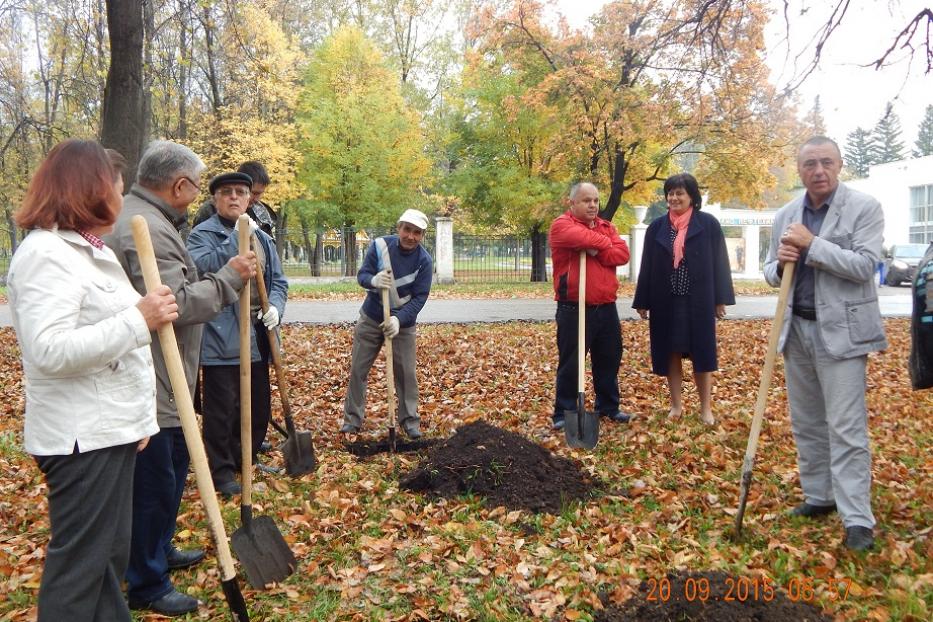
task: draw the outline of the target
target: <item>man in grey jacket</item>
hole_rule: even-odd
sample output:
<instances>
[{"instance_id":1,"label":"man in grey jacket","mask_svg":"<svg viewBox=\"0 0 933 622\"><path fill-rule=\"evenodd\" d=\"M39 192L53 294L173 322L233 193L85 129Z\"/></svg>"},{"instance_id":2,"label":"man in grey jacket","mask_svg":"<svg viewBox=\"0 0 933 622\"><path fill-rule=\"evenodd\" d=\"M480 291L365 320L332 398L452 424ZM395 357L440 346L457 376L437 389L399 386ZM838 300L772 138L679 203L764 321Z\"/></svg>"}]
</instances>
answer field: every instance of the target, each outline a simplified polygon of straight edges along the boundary
<instances>
[{"instance_id":1,"label":"man in grey jacket","mask_svg":"<svg viewBox=\"0 0 933 622\"><path fill-rule=\"evenodd\" d=\"M792 427L798 450L798 465L804 500L791 514L811 518L839 511L845 528L845 546L856 551L872 548L874 520L870 503L871 463L865 400L867 354L887 347L873 276L881 251L884 222L880 202L837 181L843 163L837 143L818 135L805 142L797 154L798 173L807 192L786 205L776 214L764 273L767 281L777 287L787 262L796 262L793 286L778 347L783 354Z\"/></svg>"},{"instance_id":2,"label":"man in grey jacket","mask_svg":"<svg viewBox=\"0 0 933 622\"><path fill-rule=\"evenodd\" d=\"M112 233L104 240L114 252L137 291L145 295L145 287L130 224L131 218L138 214L147 219L162 283L170 287L176 298L179 318L173 323L189 386L193 393L197 373L203 323L218 314L223 307L236 299L245 281L255 275L255 255L232 258L214 274L200 276L178 231L186 221L187 208L200 193L200 175L205 167L199 157L185 146L168 141L154 141L147 148L139 162L137 180L124 200L124 206ZM176 590L169 578L169 570L189 566L202 560L203 551L180 551L173 546L172 539L189 464L189 458L165 362L157 333L153 333L151 350L157 378L157 418L160 430L138 456L134 478L133 520L130 560L126 576L130 609L149 609L167 616L181 615L198 609L198 600Z\"/></svg>"}]
</instances>

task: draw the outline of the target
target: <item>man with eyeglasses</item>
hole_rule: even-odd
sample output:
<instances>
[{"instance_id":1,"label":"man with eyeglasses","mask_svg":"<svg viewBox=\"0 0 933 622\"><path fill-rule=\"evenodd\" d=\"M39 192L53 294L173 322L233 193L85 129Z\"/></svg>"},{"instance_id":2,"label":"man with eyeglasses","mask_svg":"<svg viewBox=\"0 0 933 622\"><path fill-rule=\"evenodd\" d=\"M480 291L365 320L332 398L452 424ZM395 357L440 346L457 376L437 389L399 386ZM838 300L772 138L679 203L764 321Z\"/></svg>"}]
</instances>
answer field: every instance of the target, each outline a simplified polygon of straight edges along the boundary
<instances>
[{"instance_id":1,"label":"man with eyeglasses","mask_svg":"<svg viewBox=\"0 0 933 622\"><path fill-rule=\"evenodd\" d=\"M235 172L247 174L252 180L250 198L246 212L257 224L260 229L275 239L276 219L276 214L269 204L261 201L266 189L271 182L268 172L261 162L255 160L251 160L242 163ZM213 196L211 196L202 203L192 222L192 228L197 226L216 213L216 209Z\"/></svg>"},{"instance_id":2,"label":"man with eyeglasses","mask_svg":"<svg viewBox=\"0 0 933 622\"><path fill-rule=\"evenodd\" d=\"M103 238L113 251L137 291L145 295L145 286L130 223L132 217L139 214L147 221L162 282L171 288L176 298L179 318L173 324L190 389L193 393L198 366L203 323L213 318L227 305L236 300L243 284L255 274L255 254L230 258L208 274L200 273L186 249L179 230L186 221L187 208L200 194L200 176L205 166L196 154L183 145L169 141L153 141L140 158L136 182L125 199L123 209L111 234ZM200 549L180 551L171 544L189 465L189 456L158 334L153 332L151 348L157 383L157 419L160 431L138 455L134 475L132 530L130 558L126 576L130 609L150 609L162 615L175 616L198 610L198 600L176 590L170 580L169 571L197 564L205 555Z\"/></svg>"},{"instance_id":3,"label":"man with eyeglasses","mask_svg":"<svg viewBox=\"0 0 933 622\"><path fill-rule=\"evenodd\" d=\"M867 354L887 347L873 275L881 254L884 221L879 201L838 182L843 160L837 144L829 138L816 136L803 143L797 157L798 174L807 191L781 208L775 216L764 276L771 285L778 286L787 263L797 264L778 346L784 357L789 410L798 453L798 465L804 501L790 512L794 516L814 518L838 511L845 529L844 546L860 552L872 548L875 520L870 506L871 464L865 397Z\"/></svg>"},{"instance_id":4,"label":"man with eyeglasses","mask_svg":"<svg viewBox=\"0 0 933 622\"><path fill-rule=\"evenodd\" d=\"M227 499L239 493L241 488L235 478L241 465L239 378L239 304L231 303L206 325L201 349L203 438L215 488ZM271 395L269 377L270 345L268 339L268 330L277 326L284 312L287 297L288 285L271 236L261 230L251 218L250 223L259 270L263 270L270 306L266 314L261 311L256 283L251 286L251 371L251 428L253 461L263 441L271 415ZM238 253L238 219L250 204L253 181L249 175L237 171L216 176L208 186L217 212L193 229L187 240L187 247L198 269L206 273L215 272Z\"/></svg>"}]
</instances>

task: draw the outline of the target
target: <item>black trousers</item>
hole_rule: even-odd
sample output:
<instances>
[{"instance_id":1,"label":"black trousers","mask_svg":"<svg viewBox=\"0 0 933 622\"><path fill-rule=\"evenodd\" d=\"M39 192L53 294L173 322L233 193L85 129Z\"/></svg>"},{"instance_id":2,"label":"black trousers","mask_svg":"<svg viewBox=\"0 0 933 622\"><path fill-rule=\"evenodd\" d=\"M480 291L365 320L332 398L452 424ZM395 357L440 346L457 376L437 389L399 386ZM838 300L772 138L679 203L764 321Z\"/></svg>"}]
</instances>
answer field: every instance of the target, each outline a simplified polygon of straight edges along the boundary
<instances>
[{"instance_id":1,"label":"black trousers","mask_svg":"<svg viewBox=\"0 0 933 622\"><path fill-rule=\"evenodd\" d=\"M205 447L214 484L218 485L234 480L236 474L241 468L239 365L204 365L203 370L203 427L202 431ZM271 415L271 396L268 357L265 353L262 361L251 363L251 413L252 459L255 463L257 453L264 440Z\"/></svg>"},{"instance_id":2,"label":"black trousers","mask_svg":"<svg viewBox=\"0 0 933 622\"><path fill-rule=\"evenodd\" d=\"M130 621L131 617L122 593L121 584L130 554L133 476L137 442L118 446L64 456L39 456L35 458L47 481L51 533L38 598L38 622L56 622L67 620L87 622Z\"/></svg>"},{"instance_id":3,"label":"black trousers","mask_svg":"<svg viewBox=\"0 0 933 622\"><path fill-rule=\"evenodd\" d=\"M601 305L586 307L586 328L584 340L585 349L590 353L595 399L595 410L601 414L612 415L619 411L619 394L618 375L623 349L620 321L615 303ZM575 410L578 392L577 362L578 330L578 305L559 302L556 310L557 342L559 357L556 381L556 394L554 406L554 420L563 419L565 410Z\"/></svg>"}]
</instances>

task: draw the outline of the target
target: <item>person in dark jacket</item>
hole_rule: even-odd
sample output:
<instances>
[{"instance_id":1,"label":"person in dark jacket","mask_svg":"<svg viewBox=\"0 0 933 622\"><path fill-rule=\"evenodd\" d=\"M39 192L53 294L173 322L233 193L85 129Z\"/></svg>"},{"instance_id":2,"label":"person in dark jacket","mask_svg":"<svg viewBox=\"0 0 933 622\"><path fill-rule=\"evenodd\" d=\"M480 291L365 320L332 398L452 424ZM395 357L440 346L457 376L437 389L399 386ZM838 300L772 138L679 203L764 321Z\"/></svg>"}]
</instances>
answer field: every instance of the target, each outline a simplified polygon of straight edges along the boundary
<instances>
[{"instance_id":1,"label":"person in dark jacket","mask_svg":"<svg viewBox=\"0 0 933 622\"><path fill-rule=\"evenodd\" d=\"M393 341L393 364L395 387L398 398L398 424L411 439L421 438L420 419L417 410L419 397L416 373L416 319L428 298L432 282L432 259L421 243L428 226L427 215L417 210L408 208L397 221L398 234L377 238L370 245L357 276L358 282L367 292L354 332L350 376L344 406L344 415L340 433L358 434L364 421L368 374L385 339ZM385 322L381 293L383 289L389 289L390 318Z\"/></svg>"},{"instance_id":2,"label":"person in dark jacket","mask_svg":"<svg viewBox=\"0 0 933 622\"><path fill-rule=\"evenodd\" d=\"M933 241L931 243L917 268L912 286L913 307L911 325L911 351L909 359L909 366L913 390L933 388Z\"/></svg>"},{"instance_id":3,"label":"person in dark jacket","mask_svg":"<svg viewBox=\"0 0 933 622\"><path fill-rule=\"evenodd\" d=\"M239 305L235 302L228 305L212 320L205 325L201 351L201 362L203 373L203 438L215 488L228 499L241 491L234 475L240 470L239 329ZM251 339L251 428L252 454L254 459L265 437L271 414L271 394L269 374L270 347L267 329L276 327L284 313L288 287L272 238L251 221L251 229L259 243L254 250L267 287L270 306L265 315L261 311L257 286L254 279L250 287L252 324ZM187 248L198 270L206 274L214 273L238 253L237 218L245 212L250 198L251 177L243 173L234 172L217 175L208 185L218 212L193 229L187 240Z\"/></svg>"},{"instance_id":4,"label":"person in dark jacket","mask_svg":"<svg viewBox=\"0 0 933 622\"><path fill-rule=\"evenodd\" d=\"M692 360L694 375L701 403L701 420L710 426L715 423L711 405L712 372L717 369L716 319L725 318L725 306L735 304L729 260L723 232L714 216L701 212L702 200L697 181L691 174L683 173L668 178L663 185L669 212L653 221L645 233L645 243L633 305L641 317L649 320L650 342L653 373L667 377L671 398L670 418L680 417L682 410L682 359L687 356Z\"/></svg>"},{"instance_id":5,"label":"person in dark jacket","mask_svg":"<svg viewBox=\"0 0 933 622\"><path fill-rule=\"evenodd\" d=\"M581 251L587 251L586 272L586 316L585 347L591 354L596 411L613 421L627 424L631 416L619 410L619 395L618 374L623 350L621 330L616 303L616 295L619 284L615 267L627 264L630 254L627 245L610 222L599 217L599 195L595 185L585 182L573 185L569 193L570 209L553 221L549 233L555 288L558 358L552 425L555 430L563 429L565 422L564 413L577 407L578 383L578 328L579 256Z\"/></svg>"}]
</instances>

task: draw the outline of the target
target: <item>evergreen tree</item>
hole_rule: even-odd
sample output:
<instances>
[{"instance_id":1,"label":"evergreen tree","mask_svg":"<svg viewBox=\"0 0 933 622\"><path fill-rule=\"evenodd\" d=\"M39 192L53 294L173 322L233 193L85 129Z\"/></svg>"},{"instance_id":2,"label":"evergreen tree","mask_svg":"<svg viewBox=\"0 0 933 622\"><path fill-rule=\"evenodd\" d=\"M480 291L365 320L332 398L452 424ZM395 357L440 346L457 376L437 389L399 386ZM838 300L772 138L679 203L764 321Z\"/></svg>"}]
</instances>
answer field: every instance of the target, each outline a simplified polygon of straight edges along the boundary
<instances>
[{"instance_id":1,"label":"evergreen tree","mask_svg":"<svg viewBox=\"0 0 933 622\"><path fill-rule=\"evenodd\" d=\"M915 143L916 148L912 154L916 157L920 157L928 155L933 155L933 105L928 105L925 111L925 115L919 126L918 137Z\"/></svg>"},{"instance_id":2,"label":"evergreen tree","mask_svg":"<svg viewBox=\"0 0 933 622\"><path fill-rule=\"evenodd\" d=\"M844 161L847 169L854 177L858 178L867 177L870 165L874 163L871 135L869 131L859 127L848 134L846 140Z\"/></svg>"},{"instance_id":3,"label":"evergreen tree","mask_svg":"<svg viewBox=\"0 0 933 622\"><path fill-rule=\"evenodd\" d=\"M885 163L905 159L905 147L901 137L901 128L899 118L893 110L893 106L889 101L885 112L872 131L872 149L874 163Z\"/></svg>"}]
</instances>

